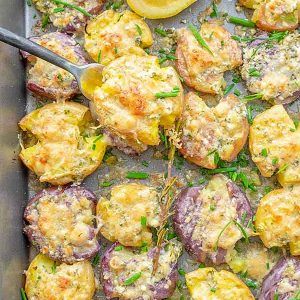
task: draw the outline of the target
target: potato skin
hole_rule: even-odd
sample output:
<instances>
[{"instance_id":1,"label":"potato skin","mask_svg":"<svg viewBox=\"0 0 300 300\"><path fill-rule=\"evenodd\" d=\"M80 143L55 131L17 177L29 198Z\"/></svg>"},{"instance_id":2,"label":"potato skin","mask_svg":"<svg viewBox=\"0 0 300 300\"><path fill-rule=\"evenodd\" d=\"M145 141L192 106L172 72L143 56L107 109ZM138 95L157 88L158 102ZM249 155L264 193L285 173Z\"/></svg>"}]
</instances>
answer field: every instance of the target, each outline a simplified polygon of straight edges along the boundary
<instances>
[{"instance_id":1,"label":"potato skin","mask_svg":"<svg viewBox=\"0 0 300 300\"><path fill-rule=\"evenodd\" d=\"M192 300L237 300L235 299L244 300L253 300L255 299L250 290L237 276L230 272L223 270L219 272L212 268L208 267L204 268L198 269L185 275L187 286L189 290Z\"/></svg>"},{"instance_id":2,"label":"potato skin","mask_svg":"<svg viewBox=\"0 0 300 300\"><path fill-rule=\"evenodd\" d=\"M232 39L230 33L222 27L216 24L207 22L201 25L200 33L210 48L214 55L211 54L200 45L190 30L183 28L177 30L177 45L176 55L177 59L176 64L177 70L188 86L205 93L218 94L222 93L222 89L226 84L223 76L225 71L231 70L242 64L242 52L237 42Z\"/></svg>"},{"instance_id":3,"label":"potato skin","mask_svg":"<svg viewBox=\"0 0 300 300\"><path fill-rule=\"evenodd\" d=\"M45 256L41 254L38 254L31 263L26 273L26 277L25 290L28 300L37 300L35 299L44 300L64 300L68 299L79 300L92 300L95 290L95 281L93 269L89 261L78 262L72 265L62 264L56 263Z\"/></svg>"},{"instance_id":4,"label":"potato skin","mask_svg":"<svg viewBox=\"0 0 300 300\"><path fill-rule=\"evenodd\" d=\"M93 222L95 217L96 205L97 200L95 195L87 189L80 187L53 187L43 190L30 199L24 211L24 218L27 223L24 228L24 232L32 243L38 248L40 252L54 260L64 262L69 264L91 258L99 251L100 246L96 238L96 229Z\"/></svg>"},{"instance_id":5,"label":"potato skin","mask_svg":"<svg viewBox=\"0 0 300 300\"><path fill-rule=\"evenodd\" d=\"M132 248L124 248L121 250L114 249L121 244L115 243L105 253L102 259L101 266L101 276L104 293L107 299L113 299L117 298L121 300L159 300L171 297L176 287L176 282L178 279L177 264L177 260L181 252L181 244L175 241L169 243L166 251L164 246L161 251L158 268L154 276L152 275L153 265L153 257L158 248L152 248L146 253L139 253L139 250ZM124 286L124 281L140 271L142 276L133 284L128 286Z\"/></svg>"},{"instance_id":6,"label":"potato skin","mask_svg":"<svg viewBox=\"0 0 300 300\"><path fill-rule=\"evenodd\" d=\"M141 184L130 183L116 186L113 187L111 191L111 197L109 200L102 197L97 204L97 219L99 224L100 232L104 237L113 242L117 241L126 246L140 247L145 241L149 246L152 242L152 235L150 227L158 227L161 222L160 214L161 212L159 200L159 196L155 189ZM146 217L146 226L141 224L141 218Z\"/></svg>"},{"instance_id":7,"label":"potato skin","mask_svg":"<svg viewBox=\"0 0 300 300\"><path fill-rule=\"evenodd\" d=\"M28 76L27 87L33 93L44 98L55 100L67 100L80 93L77 82L73 75L66 71L49 63L26 52L21 51L22 56L30 63L30 67ZM83 65L88 63L85 53L73 38L66 34L58 32L51 32L38 37L32 37L29 39L48 49L74 63L79 65Z\"/></svg>"},{"instance_id":8,"label":"potato skin","mask_svg":"<svg viewBox=\"0 0 300 300\"><path fill-rule=\"evenodd\" d=\"M201 98L191 91L185 97L185 108L182 117L182 136L180 152L190 161L200 166L210 169L215 169L217 166L214 161L214 155L212 152L217 151L221 159L227 161L231 161L235 159L244 146L248 137L249 127L246 115L246 106L235 95L230 95L220 101L217 107L209 108Z\"/></svg>"},{"instance_id":9,"label":"potato skin","mask_svg":"<svg viewBox=\"0 0 300 300\"><path fill-rule=\"evenodd\" d=\"M294 123L287 113L282 105L276 105L256 116L250 129L249 138L249 149L253 160L263 177L271 177L277 170L277 178L281 185L295 184L300 182L300 166L299 162L300 148L300 127L296 128ZM267 156L261 154L264 148L267 152Z\"/></svg>"},{"instance_id":10,"label":"potato skin","mask_svg":"<svg viewBox=\"0 0 300 300\"><path fill-rule=\"evenodd\" d=\"M85 42L84 46L91 58L95 61L105 65L109 64L112 61L117 58L130 53L135 54L133 53L144 55L142 48L150 47L153 43L152 35L150 29L143 19L131 11L126 10L121 13L116 12L112 10L106 10L94 19L90 20L85 31Z\"/></svg>"},{"instance_id":11,"label":"potato skin","mask_svg":"<svg viewBox=\"0 0 300 300\"><path fill-rule=\"evenodd\" d=\"M294 255L300 255L300 221L299 217L300 209L300 184L280 189L274 190L263 197L261 200L257 210L255 224L261 239L267 248L276 246L281 247L289 245L291 254Z\"/></svg>"},{"instance_id":12,"label":"potato skin","mask_svg":"<svg viewBox=\"0 0 300 300\"><path fill-rule=\"evenodd\" d=\"M206 187L194 187L184 189L175 201L173 221L175 232L178 235L186 250L196 261L203 262L207 260L211 261L216 264L220 264L225 262L227 250L232 249L237 241L242 238L241 233L231 221L235 220L245 228L253 216L249 201L238 186L222 175L215 175ZM225 227L227 228L220 236L220 233ZM249 235L253 234L246 228Z\"/></svg>"},{"instance_id":13,"label":"potato skin","mask_svg":"<svg viewBox=\"0 0 300 300\"><path fill-rule=\"evenodd\" d=\"M64 103L54 103L48 104L39 109L33 111L22 119L19 124L22 130L37 140L34 145L26 148L22 145L22 149L20 153L20 158L27 167L37 174L41 182L48 182L54 185L63 185L75 181L80 181L94 171L101 163L107 144L106 139L96 134L93 128L94 124L92 120L90 112L87 107L77 103L66 102ZM87 137L82 135L87 134Z\"/></svg>"},{"instance_id":14,"label":"potato skin","mask_svg":"<svg viewBox=\"0 0 300 300\"><path fill-rule=\"evenodd\" d=\"M265 277L258 300L273 300L276 294L279 294L278 300L282 300L295 299L292 297L298 295L300 283L299 277L300 269L300 262L299 258L293 257L283 257L273 268L269 274Z\"/></svg>"}]
</instances>

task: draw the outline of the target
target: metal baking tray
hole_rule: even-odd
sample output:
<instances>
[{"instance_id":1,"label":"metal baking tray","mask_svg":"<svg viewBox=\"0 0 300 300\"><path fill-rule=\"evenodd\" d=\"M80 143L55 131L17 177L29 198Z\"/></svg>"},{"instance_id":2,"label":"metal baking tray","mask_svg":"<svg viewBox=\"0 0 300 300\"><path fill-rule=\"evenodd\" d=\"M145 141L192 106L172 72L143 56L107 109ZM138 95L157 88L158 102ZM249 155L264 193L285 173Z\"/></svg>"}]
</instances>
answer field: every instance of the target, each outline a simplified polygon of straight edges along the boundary
<instances>
[{"instance_id":1,"label":"metal baking tray","mask_svg":"<svg viewBox=\"0 0 300 300\"><path fill-rule=\"evenodd\" d=\"M19 149L18 130L18 121L27 113L36 107L36 101L25 89L25 68L16 49L0 42L0 101L1 105L0 116L0 143L1 147L0 158L0 198L0 230L1 234L0 251L0 299L20 299L20 289L23 285L25 277L23 274L28 266L31 257L35 254L34 250L30 249L26 239L22 233L23 221L23 211L29 197L43 187L32 184L32 176L21 163L18 158ZM32 28L41 15L31 6L27 6L26 1L10 0L0 0L0 25L18 34L28 37L33 35ZM115 168L122 174L126 170L146 171L150 173L164 173L168 162L152 158L155 150L150 149L139 157L129 157L113 149L113 153L118 157L119 162ZM199 14L211 4L211 0L198 0L197 2L175 17L163 20L145 20L153 28L162 25L166 28L176 28L184 26L186 21L196 23ZM100 191L99 182L111 176L112 168L104 163L97 171L83 181L82 185L99 195ZM197 167L186 163L181 170L177 170L177 174L185 181L200 175ZM235 0L224 0L218 5L219 11L225 11L233 15L243 16L235 10ZM195 269L195 263L185 263L190 260L185 253L180 260L186 270ZM150 167L146 168L140 163L144 160L151 161ZM290 106L299 113L299 101ZM100 290L94 299L105 299ZM227 29L233 32L233 26L226 24ZM175 294L171 299L179 299L179 296ZM100 192L105 194L110 189L105 189ZM231 75L227 73L226 78L230 81ZM105 249L105 245L101 248Z\"/></svg>"}]
</instances>

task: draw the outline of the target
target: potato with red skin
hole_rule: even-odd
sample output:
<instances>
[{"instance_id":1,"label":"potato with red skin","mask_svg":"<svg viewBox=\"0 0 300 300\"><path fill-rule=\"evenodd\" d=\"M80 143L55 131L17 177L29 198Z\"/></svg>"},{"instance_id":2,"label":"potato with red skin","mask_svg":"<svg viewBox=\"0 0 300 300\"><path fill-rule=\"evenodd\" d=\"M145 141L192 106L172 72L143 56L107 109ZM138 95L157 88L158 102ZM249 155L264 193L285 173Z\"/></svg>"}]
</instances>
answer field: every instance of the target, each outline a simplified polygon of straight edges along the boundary
<instances>
[{"instance_id":1,"label":"potato with red skin","mask_svg":"<svg viewBox=\"0 0 300 300\"><path fill-rule=\"evenodd\" d=\"M295 257L283 257L272 269L270 273L265 277L260 293L258 300L272 300L276 299L281 300L287 300L298 299L300 291L299 289L300 285L300 259Z\"/></svg>"},{"instance_id":2,"label":"potato with red skin","mask_svg":"<svg viewBox=\"0 0 300 300\"><path fill-rule=\"evenodd\" d=\"M216 264L224 263L227 251L232 249L237 241L243 237L237 225L237 223L243 227L249 236L255 234L247 226L253 217L250 204L245 195L236 184L222 175L214 175L207 186L187 188L183 190L175 201L174 208L173 223L176 234L178 235L186 250L196 261L203 262L207 260L211 261Z\"/></svg>"},{"instance_id":3,"label":"potato with red skin","mask_svg":"<svg viewBox=\"0 0 300 300\"><path fill-rule=\"evenodd\" d=\"M188 86L205 93L217 94L221 94L226 83L223 77L225 71L231 70L241 65L242 63L242 52L237 42L231 38L230 33L224 28L216 24L207 22L201 25L200 34L207 44L212 52L212 53L199 44L192 32L186 28L181 28L177 30L177 35L176 66L180 75Z\"/></svg>"},{"instance_id":4,"label":"potato with red skin","mask_svg":"<svg viewBox=\"0 0 300 300\"><path fill-rule=\"evenodd\" d=\"M244 146L248 137L249 127L246 115L247 113L246 105L239 100L236 96L230 95L222 99L217 106L211 108L207 106L203 100L194 93L190 92L185 97L185 107L182 116L182 129L181 146L180 151L186 159L200 166L210 169L215 169L217 166L214 160L214 153L217 152L222 160L231 161L235 159Z\"/></svg>"},{"instance_id":5,"label":"potato with red skin","mask_svg":"<svg viewBox=\"0 0 300 300\"><path fill-rule=\"evenodd\" d=\"M36 95L53 100L67 100L73 97L80 92L76 79L72 74L52 64L21 50L22 55L30 64L28 75L27 88ZM38 37L31 37L30 40L48 49L75 64L80 65L88 64L88 61L83 50L72 37L66 34L58 32L51 32Z\"/></svg>"},{"instance_id":6,"label":"potato with red skin","mask_svg":"<svg viewBox=\"0 0 300 300\"><path fill-rule=\"evenodd\" d=\"M52 259L70 264L79 261L91 258L99 251L100 246L96 238L96 234L97 230L94 223L97 198L93 193L84 188L78 187L63 187L54 187L43 190L30 199L27 205L24 214L25 223L24 232L32 243L37 247L42 254L46 255Z\"/></svg>"},{"instance_id":7,"label":"potato with red skin","mask_svg":"<svg viewBox=\"0 0 300 300\"><path fill-rule=\"evenodd\" d=\"M133 300L159 300L171 297L176 287L176 283L178 279L177 261L181 253L181 244L176 241L170 241L168 244L163 246L160 253L158 267L153 275L153 259L157 249L156 247L143 251L137 248L123 247L117 243L112 245L105 253L101 262L101 281L106 299ZM130 284L126 285L125 281L140 273L137 279Z\"/></svg>"}]
</instances>

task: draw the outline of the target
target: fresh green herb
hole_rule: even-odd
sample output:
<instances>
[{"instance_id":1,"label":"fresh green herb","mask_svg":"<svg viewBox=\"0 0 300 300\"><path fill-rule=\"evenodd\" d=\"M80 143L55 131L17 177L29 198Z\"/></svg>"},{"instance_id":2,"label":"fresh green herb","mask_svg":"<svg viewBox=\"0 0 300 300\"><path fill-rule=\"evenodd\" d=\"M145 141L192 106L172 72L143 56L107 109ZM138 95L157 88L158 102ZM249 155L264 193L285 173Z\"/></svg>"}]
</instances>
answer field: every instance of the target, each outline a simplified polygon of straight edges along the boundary
<instances>
[{"instance_id":1,"label":"fresh green herb","mask_svg":"<svg viewBox=\"0 0 300 300\"><path fill-rule=\"evenodd\" d=\"M209 211L214 211L216 209L216 205L214 204L210 204L209 209L211 210Z\"/></svg>"},{"instance_id":2,"label":"fresh green herb","mask_svg":"<svg viewBox=\"0 0 300 300\"><path fill-rule=\"evenodd\" d=\"M247 233L241 224L240 224L235 220L233 221L234 223L241 232L247 244L248 242L249 244L249 237Z\"/></svg>"},{"instance_id":3,"label":"fresh green herb","mask_svg":"<svg viewBox=\"0 0 300 300\"><path fill-rule=\"evenodd\" d=\"M121 245L119 245L115 247L114 250L115 251L120 251L124 249L125 248Z\"/></svg>"},{"instance_id":4,"label":"fresh green herb","mask_svg":"<svg viewBox=\"0 0 300 300\"><path fill-rule=\"evenodd\" d=\"M57 265L56 266L56 262L55 260L52 266L51 265L51 270L53 274L56 273L56 269Z\"/></svg>"},{"instance_id":5,"label":"fresh green herb","mask_svg":"<svg viewBox=\"0 0 300 300\"><path fill-rule=\"evenodd\" d=\"M177 171L178 169L178 171L182 170L182 168L184 164L184 159L183 157L178 155L177 153L174 158L174 165Z\"/></svg>"},{"instance_id":6,"label":"fresh green herb","mask_svg":"<svg viewBox=\"0 0 300 300\"><path fill-rule=\"evenodd\" d=\"M277 165L279 159L277 157L273 159L272 160L272 164L273 166Z\"/></svg>"},{"instance_id":7,"label":"fresh green herb","mask_svg":"<svg viewBox=\"0 0 300 300\"><path fill-rule=\"evenodd\" d=\"M112 181L105 181L101 183L100 186L101 187L105 187L103 188L108 187L109 187L113 185L114 182Z\"/></svg>"},{"instance_id":8,"label":"fresh green herb","mask_svg":"<svg viewBox=\"0 0 300 300\"><path fill-rule=\"evenodd\" d=\"M261 152L261 154L263 157L267 157L268 156L268 152L266 148L263 148Z\"/></svg>"},{"instance_id":9,"label":"fresh green herb","mask_svg":"<svg viewBox=\"0 0 300 300\"><path fill-rule=\"evenodd\" d=\"M143 160L141 164L146 167L149 167L149 162L145 160L144 161Z\"/></svg>"},{"instance_id":10,"label":"fresh green herb","mask_svg":"<svg viewBox=\"0 0 300 300\"><path fill-rule=\"evenodd\" d=\"M67 2L62 0L51 0L52 2L56 4L60 4L67 7L74 9L80 12L84 15L89 17L93 17L92 14L91 14L82 8L78 6Z\"/></svg>"},{"instance_id":11,"label":"fresh green herb","mask_svg":"<svg viewBox=\"0 0 300 300\"><path fill-rule=\"evenodd\" d=\"M139 172L129 171L131 172L127 172L126 178L129 179L145 179L149 178L149 174L144 172Z\"/></svg>"},{"instance_id":12,"label":"fresh green herb","mask_svg":"<svg viewBox=\"0 0 300 300\"><path fill-rule=\"evenodd\" d=\"M58 7L54 9L53 12L53 13L57 13L62 12L65 10L63 7Z\"/></svg>"},{"instance_id":13,"label":"fresh green herb","mask_svg":"<svg viewBox=\"0 0 300 300\"><path fill-rule=\"evenodd\" d=\"M185 300L185 299L184 295L181 295L179 300Z\"/></svg>"},{"instance_id":14,"label":"fresh green herb","mask_svg":"<svg viewBox=\"0 0 300 300\"><path fill-rule=\"evenodd\" d=\"M22 300L27 300L27 297L23 288L21 288L20 291Z\"/></svg>"},{"instance_id":15,"label":"fresh green herb","mask_svg":"<svg viewBox=\"0 0 300 300\"><path fill-rule=\"evenodd\" d=\"M139 272L137 273L136 273L124 281L124 285L127 286L131 285L141 277L142 273L143 272Z\"/></svg>"},{"instance_id":16,"label":"fresh green herb","mask_svg":"<svg viewBox=\"0 0 300 300\"><path fill-rule=\"evenodd\" d=\"M246 102L250 101L259 100L263 98L263 94L261 93L255 93L257 94L248 95L243 97L243 100L248 101Z\"/></svg>"},{"instance_id":17,"label":"fresh green herb","mask_svg":"<svg viewBox=\"0 0 300 300\"><path fill-rule=\"evenodd\" d=\"M273 300L279 300L279 298L280 294L277 292L276 292L273 298Z\"/></svg>"},{"instance_id":18,"label":"fresh green herb","mask_svg":"<svg viewBox=\"0 0 300 300\"><path fill-rule=\"evenodd\" d=\"M26 0L27 5L30 7L32 6L32 0Z\"/></svg>"},{"instance_id":19,"label":"fresh green herb","mask_svg":"<svg viewBox=\"0 0 300 300\"><path fill-rule=\"evenodd\" d=\"M143 253L148 252L148 246L147 242L144 242L143 240L141 247L140 248L140 252Z\"/></svg>"},{"instance_id":20,"label":"fresh green herb","mask_svg":"<svg viewBox=\"0 0 300 300\"><path fill-rule=\"evenodd\" d=\"M42 28L45 28L49 23L49 16L50 15L46 14L44 16L43 14L42 21L42 26L41 24Z\"/></svg>"},{"instance_id":21,"label":"fresh green herb","mask_svg":"<svg viewBox=\"0 0 300 300\"><path fill-rule=\"evenodd\" d=\"M241 94L241 91L237 89L234 90L234 96L235 94L238 98Z\"/></svg>"},{"instance_id":22,"label":"fresh green herb","mask_svg":"<svg viewBox=\"0 0 300 300\"><path fill-rule=\"evenodd\" d=\"M137 31L140 36L142 36L142 31L141 27L137 24L135 24L136 28Z\"/></svg>"},{"instance_id":23,"label":"fresh green herb","mask_svg":"<svg viewBox=\"0 0 300 300\"><path fill-rule=\"evenodd\" d=\"M173 239L173 238L177 237L176 233L174 232L168 232L166 236L166 239L169 240Z\"/></svg>"},{"instance_id":24,"label":"fresh green herb","mask_svg":"<svg viewBox=\"0 0 300 300\"><path fill-rule=\"evenodd\" d=\"M268 261L266 264L267 271L268 270L270 269L270 265Z\"/></svg>"},{"instance_id":25,"label":"fresh green herb","mask_svg":"<svg viewBox=\"0 0 300 300\"><path fill-rule=\"evenodd\" d=\"M113 10L116 10L120 8L124 3L124 1L122 0L121 1L117 1L112 4L111 7Z\"/></svg>"},{"instance_id":26,"label":"fresh green herb","mask_svg":"<svg viewBox=\"0 0 300 300\"><path fill-rule=\"evenodd\" d=\"M198 268L205 268L206 267L204 263L200 263L198 266Z\"/></svg>"},{"instance_id":27,"label":"fresh green herb","mask_svg":"<svg viewBox=\"0 0 300 300\"><path fill-rule=\"evenodd\" d=\"M64 81L63 80L62 74L60 73L58 73L57 77L60 82Z\"/></svg>"},{"instance_id":28,"label":"fresh green herb","mask_svg":"<svg viewBox=\"0 0 300 300\"><path fill-rule=\"evenodd\" d=\"M237 84L238 83L241 81L241 76L237 74L234 74L232 80L232 82Z\"/></svg>"},{"instance_id":29,"label":"fresh green herb","mask_svg":"<svg viewBox=\"0 0 300 300\"><path fill-rule=\"evenodd\" d=\"M210 15L211 18L218 17L218 10L217 6L213 0L212 5L212 13Z\"/></svg>"},{"instance_id":30,"label":"fresh green herb","mask_svg":"<svg viewBox=\"0 0 300 300\"><path fill-rule=\"evenodd\" d=\"M178 272L181 276L183 276L187 273L181 268L180 269L179 267Z\"/></svg>"},{"instance_id":31,"label":"fresh green herb","mask_svg":"<svg viewBox=\"0 0 300 300\"><path fill-rule=\"evenodd\" d=\"M188 182L187 185L189 187L193 187L193 182Z\"/></svg>"},{"instance_id":32,"label":"fresh green herb","mask_svg":"<svg viewBox=\"0 0 300 300\"><path fill-rule=\"evenodd\" d=\"M279 174L285 171L289 166L289 164L284 164L278 171L276 174Z\"/></svg>"},{"instance_id":33,"label":"fresh green herb","mask_svg":"<svg viewBox=\"0 0 300 300\"><path fill-rule=\"evenodd\" d=\"M166 37L167 35L167 33L164 29L157 27L154 29L154 32L162 36L162 37Z\"/></svg>"},{"instance_id":34,"label":"fresh green herb","mask_svg":"<svg viewBox=\"0 0 300 300\"><path fill-rule=\"evenodd\" d=\"M206 42L202 37L195 26L193 24L189 23L188 26L189 29L192 33L200 45L208 51L209 53L213 55L213 53Z\"/></svg>"},{"instance_id":35,"label":"fresh green herb","mask_svg":"<svg viewBox=\"0 0 300 300\"><path fill-rule=\"evenodd\" d=\"M268 42L270 41L274 41L278 43L284 39L288 34L289 36L289 32L288 31L280 32L275 31L271 33L270 33L267 40Z\"/></svg>"},{"instance_id":36,"label":"fresh green herb","mask_svg":"<svg viewBox=\"0 0 300 300\"><path fill-rule=\"evenodd\" d=\"M98 252L94 257L92 261L92 266L95 267L99 264L100 258L100 256Z\"/></svg>"},{"instance_id":37,"label":"fresh green herb","mask_svg":"<svg viewBox=\"0 0 300 300\"><path fill-rule=\"evenodd\" d=\"M241 218L241 222L243 225L247 216L247 212L244 211L242 214Z\"/></svg>"},{"instance_id":38,"label":"fresh green herb","mask_svg":"<svg viewBox=\"0 0 300 300\"><path fill-rule=\"evenodd\" d=\"M146 227L147 225L147 218L145 216L141 216L140 222L143 227Z\"/></svg>"},{"instance_id":39,"label":"fresh green herb","mask_svg":"<svg viewBox=\"0 0 300 300\"><path fill-rule=\"evenodd\" d=\"M239 42L251 42L255 40L255 38L249 37L243 37L235 35L230 36L233 37L231 38Z\"/></svg>"},{"instance_id":40,"label":"fresh green herb","mask_svg":"<svg viewBox=\"0 0 300 300\"><path fill-rule=\"evenodd\" d=\"M171 92L160 92L155 94L156 99L157 98L161 98L176 97L179 95L180 89L179 87L174 87Z\"/></svg>"},{"instance_id":41,"label":"fresh green herb","mask_svg":"<svg viewBox=\"0 0 300 300\"><path fill-rule=\"evenodd\" d=\"M264 189L264 195L265 195L272 191L272 187L268 186L265 186Z\"/></svg>"},{"instance_id":42,"label":"fresh green herb","mask_svg":"<svg viewBox=\"0 0 300 300\"><path fill-rule=\"evenodd\" d=\"M164 143L166 149L167 147L168 149L168 139L165 133L161 131L159 131L160 140Z\"/></svg>"},{"instance_id":43,"label":"fresh green herb","mask_svg":"<svg viewBox=\"0 0 300 300\"><path fill-rule=\"evenodd\" d=\"M222 235L225 231L232 223L232 221L229 221L223 228L218 235L216 242L214 246L214 250L217 251L219 243L219 241Z\"/></svg>"},{"instance_id":44,"label":"fresh green herb","mask_svg":"<svg viewBox=\"0 0 300 300\"><path fill-rule=\"evenodd\" d=\"M299 124L299 120L293 120L294 125L296 129L298 128Z\"/></svg>"},{"instance_id":45,"label":"fresh green herb","mask_svg":"<svg viewBox=\"0 0 300 300\"><path fill-rule=\"evenodd\" d=\"M229 17L229 22L233 24L239 25L244 27L255 28L256 26L257 25L253 22L247 19L240 18L232 16Z\"/></svg>"},{"instance_id":46,"label":"fresh green herb","mask_svg":"<svg viewBox=\"0 0 300 300\"><path fill-rule=\"evenodd\" d=\"M248 71L249 76L252 77L260 77L261 75L259 71L255 68L250 68Z\"/></svg>"},{"instance_id":47,"label":"fresh green herb","mask_svg":"<svg viewBox=\"0 0 300 300\"><path fill-rule=\"evenodd\" d=\"M214 163L217 167L219 163L221 158L220 157L218 152L216 152L218 151L214 152Z\"/></svg>"},{"instance_id":48,"label":"fresh green herb","mask_svg":"<svg viewBox=\"0 0 300 300\"><path fill-rule=\"evenodd\" d=\"M211 289L210 287L210 291L214 293L216 292L216 288L212 287Z\"/></svg>"},{"instance_id":49,"label":"fresh green herb","mask_svg":"<svg viewBox=\"0 0 300 300\"><path fill-rule=\"evenodd\" d=\"M224 96L227 96L231 91L234 87L236 85L233 83L229 84L231 85L226 86L225 90L224 91Z\"/></svg>"},{"instance_id":50,"label":"fresh green herb","mask_svg":"<svg viewBox=\"0 0 300 300\"><path fill-rule=\"evenodd\" d=\"M170 51L170 53L165 53L167 52L163 49L160 49L159 52L159 63L161 64L168 60L175 61L177 59L173 50Z\"/></svg>"},{"instance_id":51,"label":"fresh green herb","mask_svg":"<svg viewBox=\"0 0 300 300\"><path fill-rule=\"evenodd\" d=\"M212 174L222 173L233 172L237 171L237 167L226 167L224 168L220 168L216 169L208 170L206 172L211 175Z\"/></svg>"},{"instance_id":52,"label":"fresh green herb","mask_svg":"<svg viewBox=\"0 0 300 300\"><path fill-rule=\"evenodd\" d=\"M102 52L103 51L99 50L97 58L97 62L100 63L101 63Z\"/></svg>"},{"instance_id":53,"label":"fresh green herb","mask_svg":"<svg viewBox=\"0 0 300 300\"><path fill-rule=\"evenodd\" d=\"M245 284L249 287L255 289L258 287L257 283L254 281L248 278L245 279Z\"/></svg>"},{"instance_id":54,"label":"fresh green herb","mask_svg":"<svg viewBox=\"0 0 300 300\"><path fill-rule=\"evenodd\" d=\"M101 134L97 136L93 141L94 144L98 142L103 136L102 134Z\"/></svg>"}]
</instances>

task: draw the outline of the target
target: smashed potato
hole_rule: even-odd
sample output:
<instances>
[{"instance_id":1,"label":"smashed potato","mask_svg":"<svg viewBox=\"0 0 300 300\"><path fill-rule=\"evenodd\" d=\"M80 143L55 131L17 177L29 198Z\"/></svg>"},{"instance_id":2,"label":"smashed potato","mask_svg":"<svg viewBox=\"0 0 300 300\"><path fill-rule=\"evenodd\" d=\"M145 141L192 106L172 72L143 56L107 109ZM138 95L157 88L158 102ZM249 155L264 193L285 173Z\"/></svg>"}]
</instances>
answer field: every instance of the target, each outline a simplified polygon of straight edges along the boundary
<instances>
[{"instance_id":1,"label":"smashed potato","mask_svg":"<svg viewBox=\"0 0 300 300\"><path fill-rule=\"evenodd\" d=\"M190 92L185 96L185 109L182 118L182 144L181 153L189 160L202 167L213 169L217 167L214 161L214 153L217 152L222 160L229 161L234 160L245 144L248 137L249 127L246 115L246 105L239 100L236 96L231 95L221 100L217 107L209 108L201 98L194 93Z\"/></svg>"},{"instance_id":2,"label":"smashed potato","mask_svg":"<svg viewBox=\"0 0 300 300\"><path fill-rule=\"evenodd\" d=\"M287 113L282 105L275 105L254 118L253 124L250 128L249 141L249 147L252 157L252 159L257 166L259 170L264 177L271 177L277 170L278 181L283 185L298 183L300 182L300 126L296 127L292 120Z\"/></svg>"},{"instance_id":3,"label":"smashed potato","mask_svg":"<svg viewBox=\"0 0 300 300\"><path fill-rule=\"evenodd\" d=\"M153 43L152 35L150 29L143 19L134 13L127 10L121 13L116 12L112 10L107 10L89 22L86 28L85 39L85 44L84 46L89 55L97 62L106 65L118 57L131 53L134 54L143 54L144 52L142 48L150 47Z\"/></svg>"},{"instance_id":4,"label":"smashed potato","mask_svg":"<svg viewBox=\"0 0 300 300\"><path fill-rule=\"evenodd\" d=\"M34 258L26 272L26 277L25 290L28 300L47 300L51 299L60 300L92 300L95 290L95 281L93 269L89 261L78 262L71 265L56 262L41 254L39 254Z\"/></svg>"},{"instance_id":5,"label":"smashed potato","mask_svg":"<svg viewBox=\"0 0 300 300\"><path fill-rule=\"evenodd\" d=\"M74 181L80 181L94 171L100 164L104 155L107 144L105 138L96 134L93 124L91 114L87 107L77 103L65 102L67 103L54 103L48 104L41 108L33 111L22 119L19 124L22 130L27 133L30 143L28 147L21 145L22 149L20 153L20 157L25 165L30 169L37 174L41 182L48 182L54 185L62 185Z\"/></svg>"},{"instance_id":6,"label":"smashed potato","mask_svg":"<svg viewBox=\"0 0 300 300\"><path fill-rule=\"evenodd\" d=\"M261 3L262 3L263 0L239 0L238 2L239 4L244 6L248 8L254 9L256 7Z\"/></svg>"},{"instance_id":7,"label":"smashed potato","mask_svg":"<svg viewBox=\"0 0 300 300\"><path fill-rule=\"evenodd\" d=\"M93 102L95 110L99 120L100 125L106 128L138 153L145 151L148 145L158 145L160 141L159 134L159 126L166 127L172 127L181 113L183 104L183 90L178 76L175 70L171 67L160 68L157 56L147 56L127 55L116 59L103 69L103 85L95 90Z\"/></svg>"},{"instance_id":8,"label":"smashed potato","mask_svg":"<svg viewBox=\"0 0 300 300\"><path fill-rule=\"evenodd\" d=\"M231 70L242 64L242 52L237 42L231 38L231 34L224 28L214 23L205 23L201 25L200 34L209 47L212 53L199 44L199 43L191 31L185 28L177 29L177 40L178 46L176 52L177 59L176 63L177 69L187 85L199 91L214 94L220 94L226 83L223 77L225 71Z\"/></svg>"},{"instance_id":9,"label":"smashed potato","mask_svg":"<svg viewBox=\"0 0 300 300\"><path fill-rule=\"evenodd\" d=\"M291 255L300 255L300 220L299 216L300 212L300 185L294 185L286 188L274 190L262 198L257 210L255 224L261 239L267 248L275 246L281 247L289 244Z\"/></svg>"},{"instance_id":10,"label":"smashed potato","mask_svg":"<svg viewBox=\"0 0 300 300\"><path fill-rule=\"evenodd\" d=\"M109 200L102 197L97 205L97 215L101 233L104 237L113 242L117 241L126 246L134 246L139 247L144 243L151 244L152 240L152 235L150 227L158 227L160 224L160 209L159 196L155 189L147 186L133 183L129 184L124 184L113 187L111 191L111 197Z\"/></svg>"},{"instance_id":11,"label":"smashed potato","mask_svg":"<svg viewBox=\"0 0 300 300\"><path fill-rule=\"evenodd\" d=\"M192 300L248 300L253 300L255 299L248 287L235 275L233 273L223 270L219 272L212 268L208 267L206 268L202 268L186 274L185 276L188 289Z\"/></svg>"}]
</instances>

